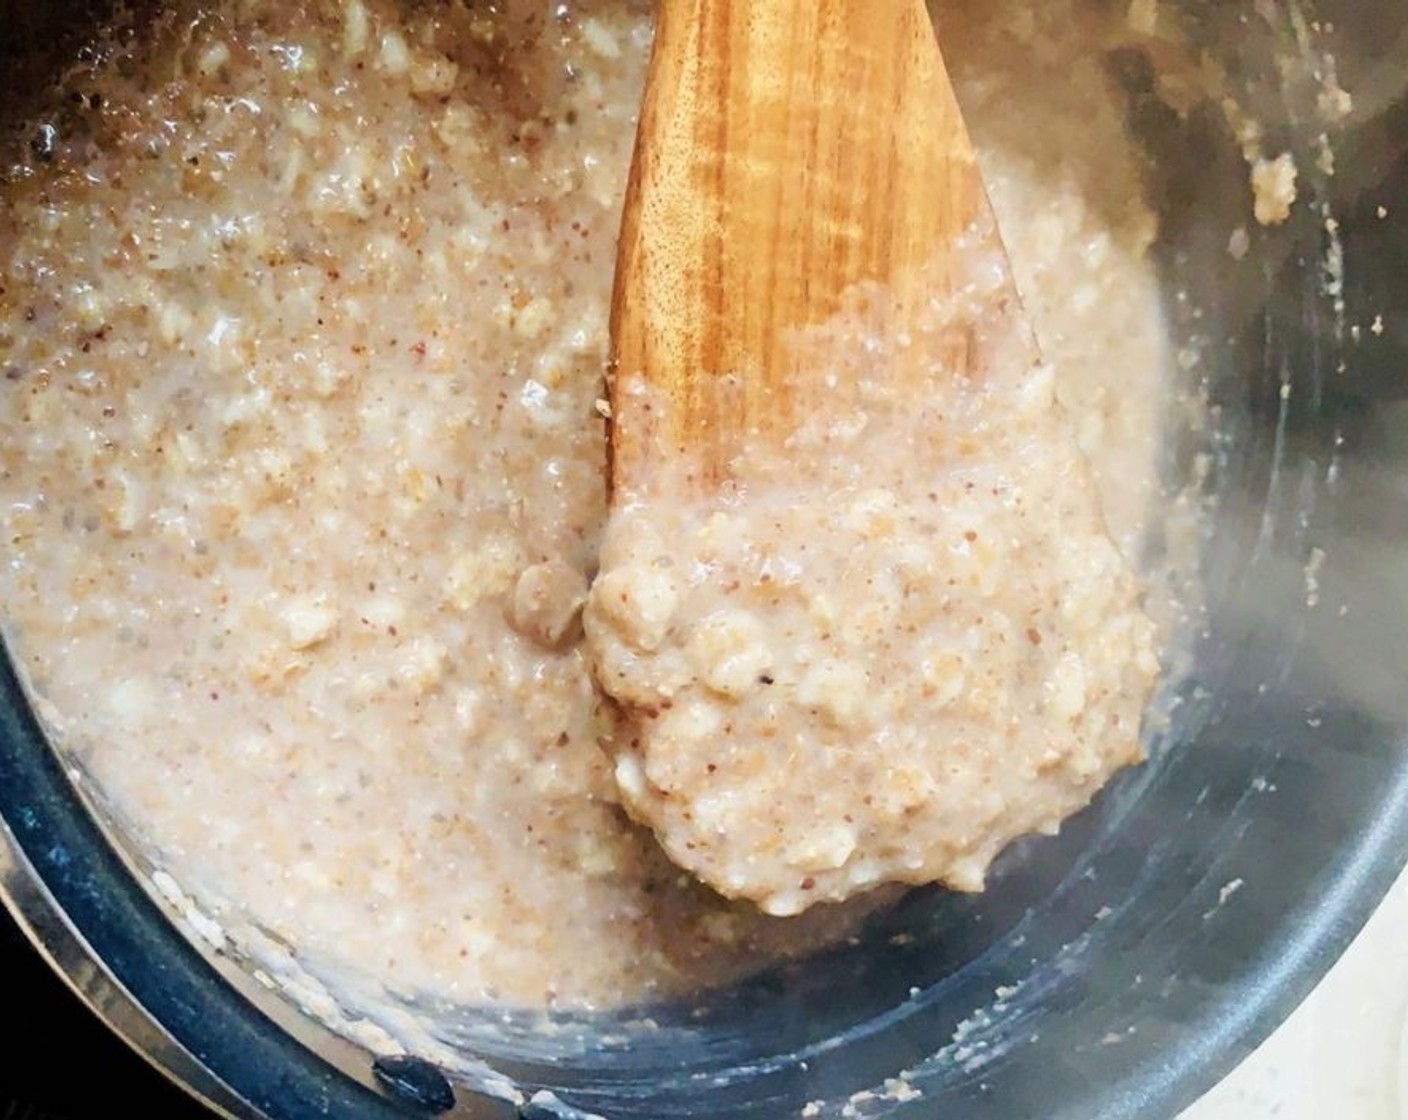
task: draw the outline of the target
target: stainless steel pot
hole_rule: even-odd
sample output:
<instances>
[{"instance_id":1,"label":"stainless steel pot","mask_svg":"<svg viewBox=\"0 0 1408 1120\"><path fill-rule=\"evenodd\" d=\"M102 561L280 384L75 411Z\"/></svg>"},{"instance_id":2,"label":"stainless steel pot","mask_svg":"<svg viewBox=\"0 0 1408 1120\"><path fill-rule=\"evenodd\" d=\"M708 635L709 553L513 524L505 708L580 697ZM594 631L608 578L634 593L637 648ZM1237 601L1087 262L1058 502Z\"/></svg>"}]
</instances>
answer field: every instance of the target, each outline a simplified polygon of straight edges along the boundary
<instances>
[{"instance_id":1,"label":"stainless steel pot","mask_svg":"<svg viewBox=\"0 0 1408 1120\"><path fill-rule=\"evenodd\" d=\"M1163 0L1224 75L1229 91L1268 125L1267 147L1296 154L1302 198L1286 226L1252 232L1241 258L1228 253L1228 231L1248 224L1247 165L1216 99L1172 109L1157 95L1157 58L1134 50L1110 56L1111 75L1127 92L1131 128L1146 148L1163 231L1159 252L1177 341L1199 360L1213 433L1207 440L1171 421L1167 469L1177 479L1201 470L1218 503L1201 559L1211 610L1169 732L1149 767L1125 777L1057 840L1024 845L1004 860L987 895L973 898L920 890L872 923L860 943L710 997L702 1009L649 1008L661 1030L622 1046L608 1041L608 1020L567 1020L568 1035L590 1041L572 1052L535 1043L527 1026L492 1043L469 1027L453 1039L522 1094L512 1105L415 1059L382 1060L320 1025L185 932L179 916L148 892L146 871L45 742L8 663L0 674L0 880L6 903L77 992L137 1049L229 1116L374 1118L446 1111L456 1116L788 1117L819 1101L819 1115L1039 1117L1084 1120L1170 1116L1233 1066L1300 1000L1358 928L1408 856L1408 578L1398 541L1408 530L1408 271L1408 11L1377 2L1268 0L1217 5ZM1328 51L1355 106L1337 125L1324 120ZM912 1070L918 1101L866 1100L901 1070ZM91 6L69 3L23 17L68 27Z\"/></svg>"}]
</instances>

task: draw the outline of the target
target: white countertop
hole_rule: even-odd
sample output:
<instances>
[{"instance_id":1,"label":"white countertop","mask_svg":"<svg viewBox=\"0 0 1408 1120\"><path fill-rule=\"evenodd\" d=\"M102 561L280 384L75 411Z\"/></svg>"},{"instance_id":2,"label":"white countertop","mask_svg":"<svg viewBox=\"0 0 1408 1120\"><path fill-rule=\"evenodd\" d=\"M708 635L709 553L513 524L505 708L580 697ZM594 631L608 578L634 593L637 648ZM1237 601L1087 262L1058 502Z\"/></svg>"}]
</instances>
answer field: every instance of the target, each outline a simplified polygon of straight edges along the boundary
<instances>
[{"instance_id":1,"label":"white countertop","mask_svg":"<svg viewBox=\"0 0 1408 1120\"><path fill-rule=\"evenodd\" d=\"M1309 998L1263 1046L1181 1118L1190 1120L1408 1120L1408 875L1406 871L1359 937Z\"/></svg>"}]
</instances>

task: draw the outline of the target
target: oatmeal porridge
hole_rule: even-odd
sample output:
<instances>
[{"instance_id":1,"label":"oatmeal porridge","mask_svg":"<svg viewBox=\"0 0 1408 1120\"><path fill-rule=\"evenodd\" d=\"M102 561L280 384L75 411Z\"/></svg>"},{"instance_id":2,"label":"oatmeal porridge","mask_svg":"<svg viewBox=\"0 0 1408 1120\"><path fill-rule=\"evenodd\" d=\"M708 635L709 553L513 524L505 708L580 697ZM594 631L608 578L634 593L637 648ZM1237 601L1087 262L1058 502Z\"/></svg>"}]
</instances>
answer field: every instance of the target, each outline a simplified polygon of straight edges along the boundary
<instances>
[{"instance_id":1,"label":"oatmeal porridge","mask_svg":"<svg viewBox=\"0 0 1408 1120\"><path fill-rule=\"evenodd\" d=\"M700 486L698 455L655 449L619 483L585 620L597 678L625 712L609 738L622 802L658 836L673 860L729 897L751 898L770 914L790 915L894 881L981 891L989 863L1013 837L1055 830L1120 768L1140 758L1139 723L1159 668L1138 585L1106 531L1088 469L1054 395L1053 371L1035 358L1021 320L1012 315L1006 267L982 238L951 250L967 285L914 319L898 344L889 299L875 293L792 339L802 363L855 398L844 408L822 408L777 432L743 432L725 484ZM615 373L615 403L647 408L652 427L669 430L680 405L623 368ZM972 363L963 377L948 371L958 336ZM916 362L928 376L894 376L899 363Z\"/></svg>"},{"instance_id":2,"label":"oatmeal porridge","mask_svg":"<svg viewBox=\"0 0 1408 1120\"><path fill-rule=\"evenodd\" d=\"M160 16L135 15L77 63L7 141L0 220L0 489L8 553L0 577L6 635L52 733L156 861L216 914L241 914L300 950L333 958L402 992L432 991L452 1002L604 1007L690 992L845 935L875 898L780 919L723 898L682 872L627 815L609 752L620 717L595 689L581 622L607 522L601 396L614 242L650 36L650 4L624 0L495 6L309 0L175 5ZM1099 56L1110 32L1079 5L959 4L935 5L1014 268L1121 551L1133 558L1153 499L1165 342L1147 250L1154 233ZM856 534L892 512L871 486L850 496ZM1018 818L1006 833L1050 823L1075 800ZM1132 739L1090 771L1135 756Z\"/></svg>"}]
</instances>

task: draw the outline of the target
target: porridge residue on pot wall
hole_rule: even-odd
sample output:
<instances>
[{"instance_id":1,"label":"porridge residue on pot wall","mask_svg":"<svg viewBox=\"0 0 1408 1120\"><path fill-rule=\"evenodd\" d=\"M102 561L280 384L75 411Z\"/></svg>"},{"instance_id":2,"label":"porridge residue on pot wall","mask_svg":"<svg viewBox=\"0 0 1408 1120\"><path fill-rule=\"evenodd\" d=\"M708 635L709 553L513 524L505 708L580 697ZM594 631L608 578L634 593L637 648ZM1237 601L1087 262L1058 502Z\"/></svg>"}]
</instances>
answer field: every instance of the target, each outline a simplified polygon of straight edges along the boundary
<instances>
[{"instance_id":1,"label":"porridge residue on pot wall","mask_svg":"<svg viewBox=\"0 0 1408 1120\"><path fill-rule=\"evenodd\" d=\"M722 900L684 875L624 816L601 740L612 714L598 703L581 643L581 614L605 516L600 398L615 233L649 39L649 4L610 2L509 6L495 18L459 4L324 3L188 6L136 26L70 72L7 151L0 219L0 489L8 551L0 582L7 635L59 741L90 774L124 824L197 898L405 991L433 990L449 1000L608 1006L698 988L845 934L872 900L782 921ZM945 40L1024 296L1099 484L1113 536L1133 556L1153 499L1165 345L1147 249L1154 234L1099 56L1102 32L1066 3L1030 9L1009 3L938 7Z\"/></svg>"}]
</instances>

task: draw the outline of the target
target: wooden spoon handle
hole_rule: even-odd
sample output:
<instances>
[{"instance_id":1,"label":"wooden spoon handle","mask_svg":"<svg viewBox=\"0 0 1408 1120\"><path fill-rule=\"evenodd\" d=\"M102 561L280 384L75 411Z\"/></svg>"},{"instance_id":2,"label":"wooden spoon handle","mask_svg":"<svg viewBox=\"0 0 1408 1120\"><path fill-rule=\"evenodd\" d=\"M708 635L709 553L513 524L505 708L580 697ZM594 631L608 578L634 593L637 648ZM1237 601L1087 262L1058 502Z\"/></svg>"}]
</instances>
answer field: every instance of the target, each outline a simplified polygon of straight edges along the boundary
<instances>
[{"instance_id":1,"label":"wooden spoon handle","mask_svg":"<svg viewBox=\"0 0 1408 1120\"><path fill-rule=\"evenodd\" d=\"M925 301L946 295L961 278L948 270L945 250L988 211L968 136L922 0L660 0L657 33L624 215L612 316L613 479L618 488L648 474L654 454L696 458L713 482L729 475L744 438L786 431L819 402L832 412L845 403L816 397L839 389L823 382L826 370L800 359L789 341L799 329L827 322L859 284L883 285L894 305L896 332Z\"/></svg>"}]
</instances>

